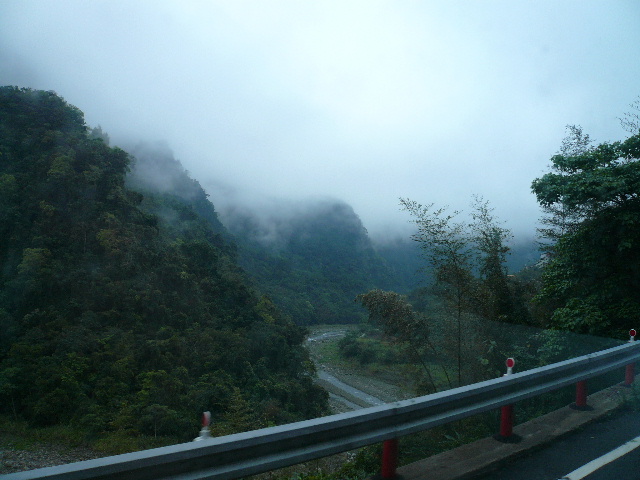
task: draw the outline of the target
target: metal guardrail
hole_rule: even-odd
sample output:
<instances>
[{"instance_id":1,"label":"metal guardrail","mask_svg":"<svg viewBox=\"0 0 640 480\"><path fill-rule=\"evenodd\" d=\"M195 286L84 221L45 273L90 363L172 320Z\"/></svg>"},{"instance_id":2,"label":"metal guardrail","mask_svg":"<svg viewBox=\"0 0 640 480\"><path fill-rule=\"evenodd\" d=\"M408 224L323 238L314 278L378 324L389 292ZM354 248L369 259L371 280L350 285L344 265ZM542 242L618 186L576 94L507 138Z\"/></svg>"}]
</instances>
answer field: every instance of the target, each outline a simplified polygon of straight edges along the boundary
<instances>
[{"instance_id":1,"label":"metal guardrail","mask_svg":"<svg viewBox=\"0 0 640 480\"><path fill-rule=\"evenodd\" d=\"M410 434L532 397L584 380L633 363L640 358L640 342L634 342L562 362L495 379L416 398L331 416L194 442L11 474L3 478L7 480L45 479L56 480L100 479L104 480L189 479L235 479L323 457Z\"/></svg>"}]
</instances>

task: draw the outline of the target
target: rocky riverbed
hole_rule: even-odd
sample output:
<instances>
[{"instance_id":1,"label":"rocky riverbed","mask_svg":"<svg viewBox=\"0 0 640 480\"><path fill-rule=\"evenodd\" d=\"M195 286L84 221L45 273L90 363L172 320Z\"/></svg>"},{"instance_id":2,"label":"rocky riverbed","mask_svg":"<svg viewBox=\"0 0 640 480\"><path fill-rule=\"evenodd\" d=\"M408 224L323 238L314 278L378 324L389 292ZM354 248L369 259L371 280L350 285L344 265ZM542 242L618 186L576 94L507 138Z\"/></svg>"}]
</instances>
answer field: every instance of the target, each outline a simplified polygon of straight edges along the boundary
<instances>
[{"instance_id":1,"label":"rocky riverbed","mask_svg":"<svg viewBox=\"0 0 640 480\"><path fill-rule=\"evenodd\" d=\"M313 359L318 373L317 383L324 387L330 394L330 406L334 414L400 400L414 396L406 382L399 382L393 383L380 376L370 376L357 369L345 368L335 364L329 364L318 354L319 346L324 343L336 342L348 332L348 327L321 327L313 330L307 341Z\"/></svg>"},{"instance_id":2,"label":"rocky riverbed","mask_svg":"<svg viewBox=\"0 0 640 480\"><path fill-rule=\"evenodd\" d=\"M34 442L27 445L22 445L17 441L12 441L8 433L0 434L0 475L22 471L59 465L102 457L106 455L105 454L83 447L66 447L59 445L42 442Z\"/></svg>"}]
</instances>

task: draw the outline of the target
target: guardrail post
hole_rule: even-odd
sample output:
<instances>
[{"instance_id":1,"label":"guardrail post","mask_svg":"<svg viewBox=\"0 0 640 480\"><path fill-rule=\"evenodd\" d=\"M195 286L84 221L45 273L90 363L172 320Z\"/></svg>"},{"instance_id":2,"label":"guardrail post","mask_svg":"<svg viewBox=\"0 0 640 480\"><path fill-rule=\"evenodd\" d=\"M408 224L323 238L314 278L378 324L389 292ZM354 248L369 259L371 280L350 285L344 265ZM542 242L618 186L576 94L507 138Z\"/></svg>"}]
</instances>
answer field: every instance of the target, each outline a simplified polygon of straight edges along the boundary
<instances>
[{"instance_id":1,"label":"guardrail post","mask_svg":"<svg viewBox=\"0 0 640 480\"><path fill-rule=\"evenodd\" d=\"M506 405L501 407L500 430L498 434L493 437L496 439L503 442L516 442L520 441L520 437L513 434L514 410L514 405ZM513 374L513 368L515 365L515 360L511 358L506 359L507 373L502 376L507 376Z\"/></svg>"},{"instance_id":2,"label":"guardrail post","mask_svg":"<svg viewBox=\"0 0 640 480\"><path fill-rule=\"evenodd\" d=\"M624 386L629 387L633 384L635 377L635 362L626 366L625 373L625 379ZM637 333L635 329L631 329L629 332L630 338L629 343L635 342L635 337Z\"/></svg>"},{"instance_id":3,"label":"guardrail post","mask_svg":"<svg viewBox=\"0 0 640 480\"><path fill-rule=\"evenodd\" d=\"M635 377L635 363L626 366L625 373L625 381L624 385L630 388L634 381Z\"/></svg>"},{"instance_id":4,"label":"guardrail post","mask_svg":"<svg viewBox=\"0 0 640 480\"><path fill-rule=\"evenodd\" d=\"M398 464L398 439L391 439L383 442L382 463L381 475L382 479L392 479L396 478L396 472Z\"/></svg>"},{"instance_id":5,"label":"guardrail post","mask_svg":"<svg viewBox=\"0 0 640 480\"><path fill-rule=\"evenodd\" d=\"M587 381L579 381L576 385L576 398L575 403L572 407L578 410L585 410L589 409L587 402Z\"/></svg>"},{"instance_id":6,"label":"guardrail post","mask_svg":"<svg viewBox=\"0 0 640 480\"><path fill-rule=\"evenodd\" d=\"M501 414L500 431L499 436L503 439L507 439L513 435L513 405L507 405L502 407L501 408Z\"/></svg>"}]
</instances>

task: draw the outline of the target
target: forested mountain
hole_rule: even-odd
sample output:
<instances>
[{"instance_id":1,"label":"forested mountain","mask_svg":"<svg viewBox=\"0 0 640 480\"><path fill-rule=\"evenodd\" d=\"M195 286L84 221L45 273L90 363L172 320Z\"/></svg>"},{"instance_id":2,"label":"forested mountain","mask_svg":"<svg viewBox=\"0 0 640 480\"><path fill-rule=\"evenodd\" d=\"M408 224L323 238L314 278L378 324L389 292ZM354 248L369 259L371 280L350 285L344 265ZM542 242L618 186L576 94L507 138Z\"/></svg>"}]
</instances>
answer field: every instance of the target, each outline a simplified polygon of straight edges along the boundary
<instances>
[{"instance_id":1,"label":"forested mountain","mask_svg":"<svg viewBox=\"0 0 640 480\"><path fill-rule=\"evenodd\" d=\"M298 323L306 325L322 323L355 323L364 319L364 310L353 301L357 295L371 288L384 288L404 291L401 272L394 270L375 249L360 219L349 205L335 200L319 200L297 209L285 204L267 217L239 209L224 213L224 221L238 242L241 265L253 276L262 289ZM417 256L414 271L418 260Z\"/></svg>"},{"instance_id":2,"label":"forested mountain","mask_svg":"<svg viewBox=\"0 0 640 480\"><path fill-rule=\"evenodd\" d=\"M191 208L217 233L237 247L238 262L248 273L256 288L270 298L299 325L310 325L324 323L356 323L364 319L363 309L353 301L356 296L375 287L405 294L431 283L430 272L420 268L425 265L419 245L408 237L374 243L370 238L360 219L350 206L340 201L327 199L302 202L273 201L266 206L253 210L238 204L227 204L220 213L224 226L200 184L192 179L167 146L140 143L126 148L136 158L126 184L145 195L141 206L148 212L158 215L165 220L165 229L176 225L174 210L166 210L166 202ZM513 273L528 263L533 264L538 255L534 241L517 247L507 261ZM159 192L163 194L163 204L153 200Z\"/></svg>"},{"instance_id":3,"label":"forested mountain","mask_svg":"<svg viewBox=\"0 0 640 480\"><path fill-rule=\"evenodd\" d=\"M141 144L126 148L135 158L127 183L130 188L144 195L141 208L162 218L165 229L174 229L185 223L186 217L176 224L176 209L186 209L197 213L197 217L191 220L205 223L224 240L229 254L233 256L247 273L256 289L267 296L298 324L307 325L322 323L354 323L363 319L363 309L353 301L357 295L371 288L395 288L402 292L402 271L395 271L375 250L359 218L350 206L339 201L323 200L294 206L284 202L268 214L254 212L237 207L227 208L224 214L224 227L201 185L191 178L166 146ZM414 259L414 272L418 259L417 255ZM163 201L157 201L160 193Z\"/></svg>"},{"instance_id":4,"label":"forested mountain","mask_svg":"<svg viewBox=\"0 0 640 480\"><path fill-rule=\"evenodd\" d=\"M191 179L168 186L167 191L138 193L126 187L125 180L132 158L121 149L108 147L97 132L89 133L82 113L54 93L14 87L0 87L0 332L0 412L39 424L74 423L91 432L116 431L193 437L199 413L211 409L218 434L321 415L326 409L326 393L312 384L312 368L302 344L305 331L286 319L268 299L255 294L234 259L235 249L226 242L215 211Z\"/></svg>"},{"instance_id":5,"label":"forested mountain","mask_svg":"<svg viewBox=\"0 0 640 480\"><path fill-rule=\"evenodd\" d=\"M160 143L152 144L141 142L135 145L126 147L127 152L133 156L133 162L129 173L126 178L126 187L144 194L143 204L164 220L166 225L176 225L175 219L171 209L164 209L150 201L144 202L154 196L162 195L165 200L172 199L189 207L205 222L211 231L224 237L228 246L234 246L229 234L220 221L214 206L197 180L191 178L188 173L166 145Z\"/></svg>"}]
</instances>

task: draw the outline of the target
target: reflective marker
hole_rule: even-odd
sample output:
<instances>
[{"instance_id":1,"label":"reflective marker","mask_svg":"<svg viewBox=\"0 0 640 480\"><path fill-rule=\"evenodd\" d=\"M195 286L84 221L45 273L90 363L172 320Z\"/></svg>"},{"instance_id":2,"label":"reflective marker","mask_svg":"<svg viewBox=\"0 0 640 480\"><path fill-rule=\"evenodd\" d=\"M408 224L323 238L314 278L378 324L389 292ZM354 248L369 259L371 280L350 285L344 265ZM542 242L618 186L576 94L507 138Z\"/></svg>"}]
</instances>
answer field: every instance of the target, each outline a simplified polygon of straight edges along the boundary
<instances>
[{"instance_id":1,"label":"reflective marker","mask_svg":"<svg viewBox=\"0 0 640 480\"><path fill-rule=\"evenodd\" d=\"M509 375L513 373L512 370L515 364L515 360L514 359L510 357L509 359L508 357L505 363L507 367L507 373L505 374Z\"/></svg>"}]
</instances>

